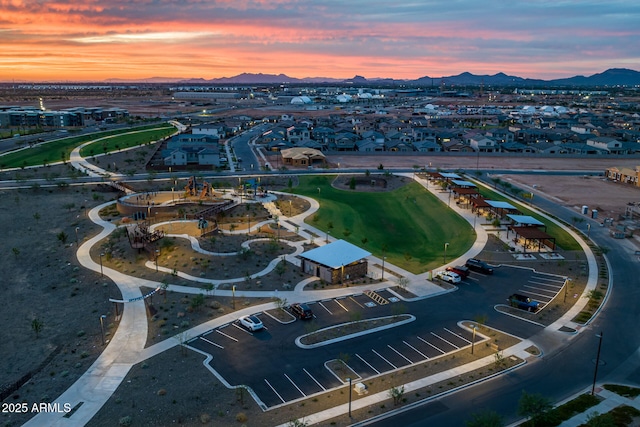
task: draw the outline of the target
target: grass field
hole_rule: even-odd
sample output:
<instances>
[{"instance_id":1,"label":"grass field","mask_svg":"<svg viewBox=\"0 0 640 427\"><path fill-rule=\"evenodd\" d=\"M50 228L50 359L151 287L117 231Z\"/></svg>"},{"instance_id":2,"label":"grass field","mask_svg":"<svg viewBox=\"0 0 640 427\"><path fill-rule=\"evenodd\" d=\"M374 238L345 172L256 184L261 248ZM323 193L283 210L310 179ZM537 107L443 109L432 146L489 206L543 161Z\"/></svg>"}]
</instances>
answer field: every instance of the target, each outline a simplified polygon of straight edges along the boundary
<instances>
[{"instance_id":1,"label":"grass field","mask_svg":"<svg viewBox=\"0 0 640 427\"><path fill-rule=\"evenodd\" d=\"M77 146L94 139L102 138L113 135L118 137L110 140L107 151L116 150L115 144L117 143L120 149L146 142L150 140L154 140L171 133L174 129L171 125L163 123L156 124L137 128L134 131L141 131L141 133L117 136L123 133L132 131L131 129L102 132L79 136L65 138L45 143L23 150L8 153L0 157L0 168L15 168L44 165L62 161L69 159L70 152ZM104 152L102 143L99 143L99 151L96 146L96 154ZM143 135L146 140L142 139Z\"/></svg>"},{"instance_id":2,"label":"grass field","mask_svg":"<svg viewBox=\"0 0 640 427\"><path fill-rule=\"evenodd\" d=\"M440 266L443 262L445 242L449 243L447 250L447 260L454 259L468 250L475 240L475 233L468 223L418 184L412 183L391 192L375 193L339 190L330 185L335 176L302 176L298 187L294 188L292 192L314 198L320 202L320 209L305 221L324 232L329 231L333 237L343 239L363 248L380 257L384 254L389 262L414 273L420 273Z\"/></svg>"},{"instance_id":3,"label":"grass field","mask_svg":"<svg viewBox=\"0 0 640 427\"><path fill-rule=\"evenodd\" d=\"M565 250L579 250L582 248L575 239L561 227L531 210L524 205L513 201L490 189L482 186L478 186L481 195L489 200L506 201L510 203L519 209L523 215L528 215L533 217L542 222L546 225L546 232L556 239L556 245Z\"/></svg>"}]
</instances>

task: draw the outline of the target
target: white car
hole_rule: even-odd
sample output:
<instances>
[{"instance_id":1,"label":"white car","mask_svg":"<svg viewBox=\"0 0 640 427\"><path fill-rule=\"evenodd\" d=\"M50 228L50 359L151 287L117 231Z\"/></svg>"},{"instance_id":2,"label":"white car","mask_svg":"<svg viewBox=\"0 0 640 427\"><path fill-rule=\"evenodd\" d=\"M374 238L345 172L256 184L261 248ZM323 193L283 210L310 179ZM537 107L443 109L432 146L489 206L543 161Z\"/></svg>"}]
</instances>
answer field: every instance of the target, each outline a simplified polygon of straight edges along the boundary
<instances>
[{"instance_id":1,"label":"white car","mask_svg":"<svg viewBox=\"0 0 640 427\"><path fill-rule=\"evenodd\" d=\"M244 316L239 318L240 323L249 330L252 331L256 331L264 328L264 326L260 319L257 316L253 315L247 315L249 316Z\"/></svg>"},{"instance_id":2,"label":"white car","mask_svg":"<svg viewBox=\"0 0 640 427\"><path fill-rule=\"evenodd\" d=\"M461 277L457 273L449 271L441 271L437 273L436 277L442 280L453 284L456 283L460 283L461 281Z\"/></svg>"}]
</instances>

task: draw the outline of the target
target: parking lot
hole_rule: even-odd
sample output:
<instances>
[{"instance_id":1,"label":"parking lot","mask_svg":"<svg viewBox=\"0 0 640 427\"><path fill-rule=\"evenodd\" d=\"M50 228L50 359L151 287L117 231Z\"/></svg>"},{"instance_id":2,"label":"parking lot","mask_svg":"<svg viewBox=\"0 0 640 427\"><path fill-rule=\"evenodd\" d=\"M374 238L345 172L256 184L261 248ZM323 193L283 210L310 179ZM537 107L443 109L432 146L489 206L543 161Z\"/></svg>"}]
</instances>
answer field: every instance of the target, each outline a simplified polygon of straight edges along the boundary
<instances>
[{"instance_id":1,"label":"parking lot","mask_svg":"<svg viewBox=\"0 0 640 427\"><path fill-rule=\"evenodd\" d=\"M214 329L190 341L189 345L213 356L210 365L231 385L248 385L267 408L310 396L345 385L346 375L357 381L448 354L471 345L472 333L459 327L454 321L446 327L430 328L426 325L416 333L406 333L403 327L351 339L347 343L331 344L311 350L304 350L294 346L295 337L309 333L311 329L344 322L350 319L386 316L393 312L398 299L387 291L379 291L371 297L362 294L336 299L330 299L308 303L316 318L311 321L298 321L287 324L281 323L265 312L257 314L265 327L264 331L250 332L236 322ZM346 365L346 372L334 372L326 366L327 361L341 359ZM482 342L485 338L477 334L476 343Z\"/></svg>"}]
</instances>

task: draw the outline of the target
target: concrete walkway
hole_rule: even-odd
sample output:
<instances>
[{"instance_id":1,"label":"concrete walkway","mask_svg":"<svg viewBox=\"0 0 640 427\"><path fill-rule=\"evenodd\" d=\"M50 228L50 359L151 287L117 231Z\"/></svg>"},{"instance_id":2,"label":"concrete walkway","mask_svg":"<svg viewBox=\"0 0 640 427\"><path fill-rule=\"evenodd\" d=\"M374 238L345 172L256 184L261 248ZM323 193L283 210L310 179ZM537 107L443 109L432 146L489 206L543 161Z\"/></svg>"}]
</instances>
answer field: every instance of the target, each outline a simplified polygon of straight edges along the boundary
<instances>
[{"instance_id":1,"label":"concrete walkway","mask_svg":"<svg viewBox=\"0 0 640 427\"><path fill-rule=\"evenodd\" d=\"M104 351L89 369L71 387L54 401L60 405L68 404L77 409L68 419L57 413L40 413L32 418L25 426L83 426L97 413L125 378L132 366L180 344L180 340L173 337L147 348L147 322L145 305L140 290L141 286L153 288L158 287L160 283L129 276L109 268L103 268L90 257L90 248L115 230L115 225L99 218L99 211L113 202L109 202L92 209L89 216L92 221L103 227L103 231L79 247L77 257L83 267L96 271L102 271L119 287L124 300L133 299L138 301L125 303L119 326ZM350 288L315 291L303 291L304 285L299 283L292 291L251 291L235 292L237 297L265 297L272 293L289 300L306 301L344 296L352 293L378 289L397 284L389 281ZM267 207L280 217L279 224L292 231L297 231L304 238L319 244L333 240L321 238L325 233L304 222L304 218L314 213L320 207L315 200L304 197L312 205L308 211L290 218L283 216L274 205ZM427 280L425 274L414 275L386 262L385 269L410 280L406 289L421 298L441 294L443 289ZM245 308L209 321L190 329L182 337L194 337L214 328L235 320L241 315L254 313L277 307L274 302L257 306ZM453 375L458 375L494 362L493 356L460 367L406 384L405 391L415 390ZM482 227L475 227L479 239L462 257L452 260L450 264L460 263L462 259L478 255L489 237ZM305 416L305 421L320 422L347 413L346 404L317 413ZM528 340L503 351L504 358L513 355L525 359L531 355L524 350L535 343ZM388 392L382 392L355 401L353 409L370 405L388 399ZM203 293L203 288L170 285L170 291L189 293ZM424 180L417 178L420 183L444 202L448 202L448 194L437 191ZM549 328L557 333L558 324L566 325L573 317L573 310ZM597 280L597 270L589 263L589 285L592 289ZM454 205L452 209L473 224L474 216ZM382 259L371 256L369 260L373 270L378 269L381 274ZM261 274L265 274L279 262L281 258L275 258ZM203 282L202 278L195 278L179 271L180 276L196 282ZM233 291L217 290L216 295L231 296ZM217 286L222 280L207 280ZM155 268L155 264L146 263L148 268ZM227 279L225 283L234 281Z\"/></svg>"},{"instance_id":2,"label":"concrete walkway","mask_svg":"<svg viewBox=\"0 0 640 427\"><path fill-rule=\"evenodd\" d=\"M599 404L582 413L575 416L568 420L567 420L560 424L560 427L578 427L586 424L590 416L594 416L600 414L604 414L619 406L624 405L636 408L636 409L640 410L640 402L635 399L626 398L617 394L599 387L596 387L596 395L603 399ZM583 394L588 393L592 390L584 390Z\"/></svg>"}]
</instances>

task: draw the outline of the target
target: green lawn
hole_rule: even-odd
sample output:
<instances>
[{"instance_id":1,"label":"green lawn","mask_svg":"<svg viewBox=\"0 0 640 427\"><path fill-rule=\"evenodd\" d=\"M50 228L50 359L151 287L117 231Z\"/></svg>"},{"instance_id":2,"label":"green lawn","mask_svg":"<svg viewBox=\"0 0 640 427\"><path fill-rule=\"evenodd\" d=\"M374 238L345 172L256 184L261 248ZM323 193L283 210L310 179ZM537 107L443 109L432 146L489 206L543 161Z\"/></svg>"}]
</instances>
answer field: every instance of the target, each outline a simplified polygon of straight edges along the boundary
<instances>
[{"instance_id":1,"label":"green lawn","mask_svg":"<svg viewBox=\"0 0 640 427\"><path fill-rule=\"evenodd\" d=\"M157 126L152 129L140 131L136 130L131 133L124 135L119 135L109 136L84 147L81 149L80 154L84 157L88 157L94 155L118 150L145 144L165 137L175 132L175 128L169 125Z\"/></svg>"},{"instance_id":2,"label":"green lawn","mask_svg":"<svg viewBox=\"0 0 640 427\"><path fill-rule=\"evenodd\" d=\"M507 201L519 209L523 215L528 215L533 217L542 222L546 225L546 232L555 238L557 246L565 250L579 250L582 248L575 239L561 227L529 209L524 205L507 198L492 190L482 186L478 187L481 195L490 200Z\"/></svg>"},{"instance_id":3,"label":"green lawn","mask_svg":"<svg viewBox=\"0 0 640 427\"><path fill-rule=\"evenodd\" d=\"M300 185L293 189L294 193L311 197L319 201L320 209L313 215L307 218L306 222L322 230L330 232L333 237L343 239L361 247L380 257L383 253L383 247L388 262L414 273L424 272L442 265L444 254L444 243L448 241L447 260L454 259L468 250L475 240L475 233L468 223L418 184L413 182L392 192L376 193L361 192L335 189L330 184L335 176L300 176Z\"/></svg>"},{"instance_id":4,"label":"green lawn","mask_svg":"<svg viewBox=\"0 0 640 427\"><path fill-rule=\"evenodd\" d=\"M44 165L69 159L70 152L77 146L89 141L111 135L119 135L126 132L130 132L131 129L102 132L86 135L65 138L56 140L26 149L9 153L0 157L0 168L13 168ZM142 142L148 142L152 134L155 135L156 140L159 134L163 136L172 133L174 128L170 125L165 123L159 123L157 124L136 128L135 131L144 131L130 140L134 141L140 141L139 136L146 135L147 140ZM128 136L122 136L118 143L121 149L135 144L127 145ZM100 142L100 151L96 151L96 154L104 152ZM116 149L114 144L110 150Z\"/></svg>"}]
</instances>

